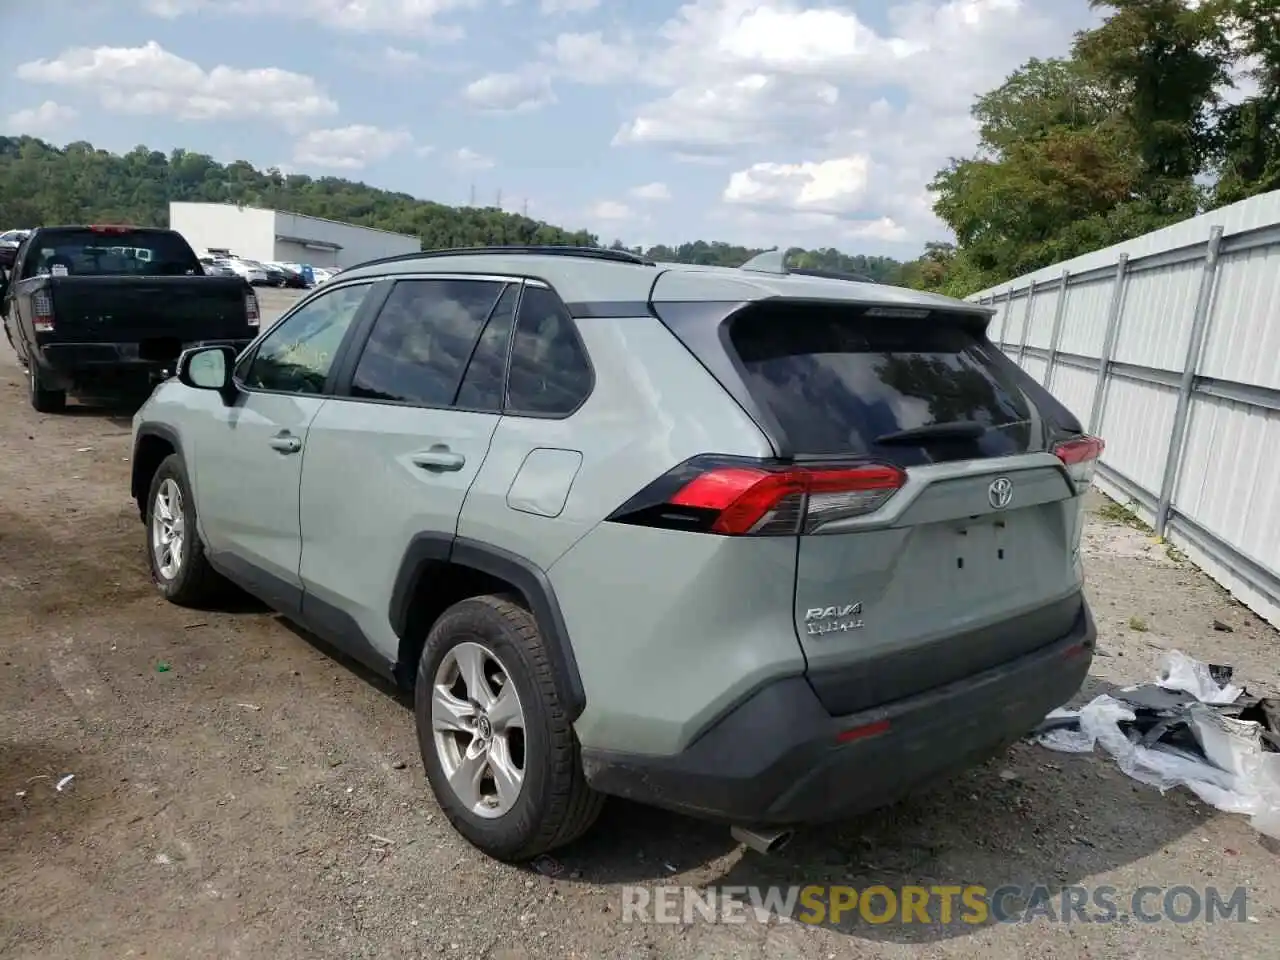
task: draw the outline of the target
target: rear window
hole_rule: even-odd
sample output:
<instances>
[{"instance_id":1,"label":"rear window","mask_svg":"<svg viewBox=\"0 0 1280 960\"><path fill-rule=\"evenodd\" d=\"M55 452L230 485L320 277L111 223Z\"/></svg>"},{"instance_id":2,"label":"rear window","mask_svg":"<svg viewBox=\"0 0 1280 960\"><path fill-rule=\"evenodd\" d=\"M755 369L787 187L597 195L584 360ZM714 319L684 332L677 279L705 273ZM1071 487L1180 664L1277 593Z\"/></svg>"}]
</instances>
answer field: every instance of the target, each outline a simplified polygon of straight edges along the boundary
<instances>
[{"instance_id":1,"label":"rear window","mask_svg":"<svg viewBox=\"0 0 1280 960\"><path fill-rule=\"evenodd\" d=\"M114 275L165 276L199 275L203 272L194 253L180 235L167 231L136 230L116 231L99 231L87 229L43 231L31 246L24 264L24 275L110 276Z\"/></svg>"},{"instance_id":2,"label":"rear window","mask_svg":"<svg viewBox=\"0 0 1280 960\"><path fill-rule=\"evenodd\" d=\"M946 319L867 317L859 309L766 304L745 310L728 321L727 339L744 372L746 387L756 401L776 418L794 450L801 455L884 455L906 448L938 450L937 459L1008 455L1027 451L1031 445L1033 413L1026 398L993 352L996 348L978 332ZM964 439L936 438L907 442L880 443L897 432L944 424L975 424L987 429L980 436Z\"/></svg>"}]
</instances>

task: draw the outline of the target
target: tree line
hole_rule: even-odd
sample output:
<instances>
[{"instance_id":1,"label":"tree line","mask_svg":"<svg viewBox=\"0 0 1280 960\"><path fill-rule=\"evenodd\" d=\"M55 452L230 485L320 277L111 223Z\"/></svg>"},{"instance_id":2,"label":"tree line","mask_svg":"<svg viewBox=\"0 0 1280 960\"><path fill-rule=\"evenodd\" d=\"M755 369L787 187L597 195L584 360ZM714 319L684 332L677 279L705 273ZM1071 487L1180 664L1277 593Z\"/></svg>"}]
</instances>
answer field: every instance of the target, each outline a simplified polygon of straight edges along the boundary
<instances>
[{"instance_id":1,"label":"tree line","mask_svg":"<svg viewBox=\"0 0 1280 960\"><path fill-rule=\"evenodd\" d=\"M0 230L54 223L125 223L166 227L170 201L237 203L341 221L420 237L426 249L491 244L602 245L599 236L584 230L573 231L493 207L453 207L335 177L318 178L271 169L260 171L242 160L223 165L206 155L179 149L166 154L141 145L120 156L79 141L60 148L33 137L0 137ZM861 275L880 282L903 283L903 264L893 258L850 255L835 249L794 249L789 252L790 265ZM739 266L761 250L719 242L695 241L672 247L660 245L639 251L655 259L711 265Z\"/></svg>"},{"instance_id":2,"label":"tree line","mask_svg":"<svg viewBox=\"0 0 1280 960\"><path fill-rule=\"evenodd\" d=\"M1098 28L1078 33L1066 57L1026 62L998 87L977 99L972 112L981 129L977 154L950 161L930 185L938 197L934 212L953 230L957 245L936 244L909 268L911 285L961 296L1069 258L1129 239L1221 206L1280 187L1280 2L1276 0L1204 0L1195 6L1183 0L1094 0L1090 6L1108 13Z\"/></svg>"}]
</instances>

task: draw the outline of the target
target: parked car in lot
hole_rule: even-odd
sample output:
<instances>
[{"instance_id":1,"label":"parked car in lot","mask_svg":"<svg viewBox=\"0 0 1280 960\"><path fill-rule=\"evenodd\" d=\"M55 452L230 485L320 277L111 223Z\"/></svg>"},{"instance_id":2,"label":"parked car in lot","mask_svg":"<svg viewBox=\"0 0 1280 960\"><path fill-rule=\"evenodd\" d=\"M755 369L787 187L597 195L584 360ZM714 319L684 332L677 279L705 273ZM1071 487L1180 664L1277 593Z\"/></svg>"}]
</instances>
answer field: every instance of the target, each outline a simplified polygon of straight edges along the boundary
<instances>
[{"instance_id":1,"label":"parked car in lot","mask_svg":"<svg viewBox=\"0 0 1280 960\"><path fill-rule=\"evenodd\" d=\"M16 255L17 249L30 233L30 230L10 230L0 234L0 271L8 272L12 268Z\"/></svg>"},{"instance_id":2,"label":"parked car in lot","mask_svg":"<svg viewBox=\"0 0 1280 960\"><path fill-rule=\"evenodd\" d=\"M200 257L200 262L206 275L213 276L239 276L225 260L220 260L208 257Z\"/></svg>"},{"instance_id":3,"label":"parked car in lot","mask_svg":"<svg viewBox=\"0 0 1280 960\"><path fill-rule=\"evenodd\" d=\"M269 277L267 271L258 262L235 257L229 257L222 261L218 261L224 264L234 273L252 286L264 286L269 284Z\"/></svg>"},{"instance_id":4,"label":"parked car in lot","mask_svg":"<svg viewBox=\"0 0 1280 960\"><path fill-rule=\"evenodd\" d=\"M272 262L265 265L269 268L279 272L281 280L279 285L286 288L295 289L308 289L312 284L305 279L300 266L296 264L277 262Z\"/></svg>"},{"instance_id":5,"label":"parked car in lot","mask_svg":"<svg viewBox=\"0 0 1280 960\"><path fill-rule=\"evenodd\" d=\"M311 293L246 349L193 348L135 416L132 491L145 524L147 552L158 591L175 604L205 604L230 580L415 694L417 732L427 778L445 814L466 839L498 859L527 860L588 830L608 794L726 822L754 849L775 850L795 825L842 818L999 752L1076 693L1093 657L1096 631L1084 594L1079 549L1085 496L1102 443L988 339L989 308L926 293L794 273L765 259L734 269L656 263L622 251L563 248L494 248L405 255L354 267Z\"/></svg>"},{"instance_id":6,"label":"parked car in lot","mask_svg":"<svg viewBox=\"0 0 1280 960\"><path fill-rule=\"evenodd\" d=\"M314 282L317 286L328 282L337 274L329 268L312 267Z\"/></svg>"},{"instance_id":7,"label":"parked car in lot","mask_svg":"<svg viewBox=\"0 0 1280 960\"><path fill-rule=\"evenodd\" d=\"M274 264L268 263L259 263L267 276L267 286L278 287L285 287L287 280L287 272L282 268Z\"/></svg>"},{"instance_id":8,"label":"parked car in lot","mask_svg":"<svg viewBox=\"0 0 1280 960\"><path fill-rule=\"evenodd\" d=\"M259 313L255 294L240 278L207 276L191 248L176 231L128 226L60 226L36 228L19 249L13 272L5 283L0 304L6 336L27 372L30 403L40 413L63 410L69 391L96 398L146 391L154 381L172 371L183 347L212 340L245 346L258 332Z\"/></svg>"}]
</instances>

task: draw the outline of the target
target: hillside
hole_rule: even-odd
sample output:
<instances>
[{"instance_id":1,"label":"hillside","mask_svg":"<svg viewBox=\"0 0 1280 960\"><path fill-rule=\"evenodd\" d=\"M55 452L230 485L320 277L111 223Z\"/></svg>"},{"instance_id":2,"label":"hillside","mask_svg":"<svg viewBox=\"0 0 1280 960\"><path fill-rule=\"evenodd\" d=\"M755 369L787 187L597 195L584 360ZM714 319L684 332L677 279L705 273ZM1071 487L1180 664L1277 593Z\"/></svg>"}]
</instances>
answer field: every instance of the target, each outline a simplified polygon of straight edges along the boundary
<instances>
[{"instance_id":1,"label":"hillside","mask_svg":"<svg viewBox=\"0 0 1280 960\"><path fill-rule=\"evenodd\" d=\"M426 248L487 244L553 244L600 245L599 237L584 230L573 231L494 208L453 207L339 178L281 174L276 170L260 171L242 160L224 165L205 155L175 149L169 155L140 146L120 156L79 141L61 149L32 137L0 137L0 230L46 223L123 222L166 226L170 201L235 202L343 221L421 237ZM900 282L903 264L890 258L847 255L837 250L795 250L791 261L794 265L855 273L886 282ZM674 248L658 247L643 251L656 258L715 265L737 266L759 251L719 242L693 241Z\"/></svg>"}]
</instances>

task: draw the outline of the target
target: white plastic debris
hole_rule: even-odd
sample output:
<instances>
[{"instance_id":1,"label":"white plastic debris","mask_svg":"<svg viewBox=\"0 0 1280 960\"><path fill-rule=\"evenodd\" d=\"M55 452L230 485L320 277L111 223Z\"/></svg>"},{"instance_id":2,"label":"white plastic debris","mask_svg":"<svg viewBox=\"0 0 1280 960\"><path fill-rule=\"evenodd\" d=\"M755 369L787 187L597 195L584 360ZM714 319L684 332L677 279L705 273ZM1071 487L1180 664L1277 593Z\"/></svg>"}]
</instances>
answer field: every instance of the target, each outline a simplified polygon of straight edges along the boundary
<instances>
[{"instance_id":1,"label":"white plastic debris","mask_svg":"<svg viewBox=\"0 0 1280 960\"><path fill-rule=\"evenodd\" d=\"M1066 753L1092 753L1094 749L1094 738L1081 729L1069 728L1059 728L1044 732L1037 737L1037 742L1048 749ZM1048 714L1045 720L1074 719L1080 717L1080 712L1059 707Z\"/></svg>"},{"instance_id":2,"label":"white plastic debris","mask_svg":"<svg viewBox=\"0 0 1280 960\"><path fill-rule=\"evenodd\" d=\"M74 780L74 774L68 774L58 781L55 786L56 791L61 792Z\"/></svg>"},{"instance_id":3,"label":"white plastic debris","mask_svg":"<svg viewBox=\"0 0 1280 960\"><path fill-rule=\"evenodd\" d=\"M1061 752L1088 753L1098 746L1111 755L1125 775L1164 792L1181 785L1220 811L1251 816L1251 824L1260 832L1280 840L1280 754L1264 751L1260 724L1226 716L1211 707L1235 702L1244 691L1234 684L1219 685L1211 676L1208 666L1175 650L1161 657L1158 685L1167 690L1188 693L1201 702L1189 705L1190 726L1204 756L1157 742L1149 748L1132 741L1120 724L1136 721L1136 714L1124 703L1108 695L1100 695L1077 712L1059 709L1049 714L1046 721L1077 718L1078 728L1047 729L1035 739L1044 747Z\"/></svg>"},{"instance_id":4,"label":"white plastic debris","mask_svg":"<svg viewBox=\"0 0 1280 960\"><path fill-rule=\"evenodd\" d=\"M1214 680L1207 665L1176 650L1164 654L1160 661L1160 672L1156 684L1167 690L1189 693L1202 703L1223 705L1232 703L1242 695L1243 689L1231 683L1221 686Z\"/></svg>"}]
</instances>

